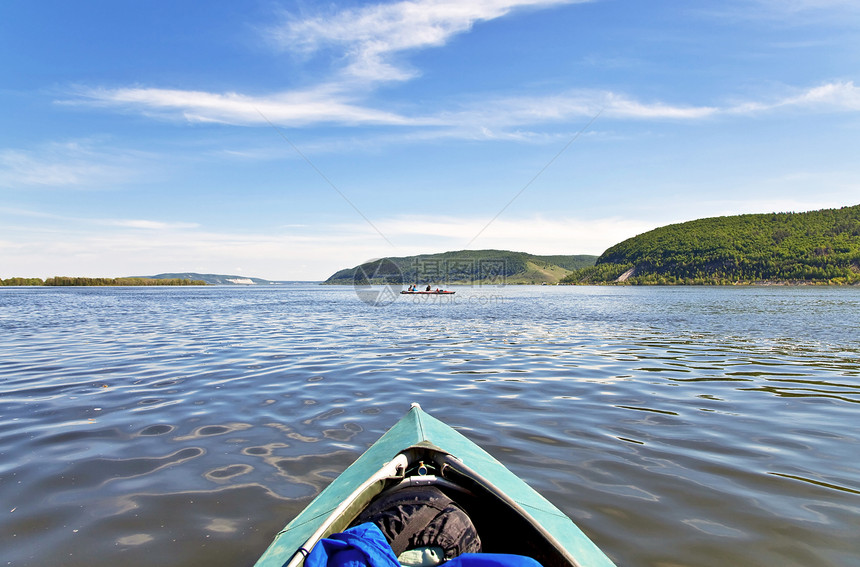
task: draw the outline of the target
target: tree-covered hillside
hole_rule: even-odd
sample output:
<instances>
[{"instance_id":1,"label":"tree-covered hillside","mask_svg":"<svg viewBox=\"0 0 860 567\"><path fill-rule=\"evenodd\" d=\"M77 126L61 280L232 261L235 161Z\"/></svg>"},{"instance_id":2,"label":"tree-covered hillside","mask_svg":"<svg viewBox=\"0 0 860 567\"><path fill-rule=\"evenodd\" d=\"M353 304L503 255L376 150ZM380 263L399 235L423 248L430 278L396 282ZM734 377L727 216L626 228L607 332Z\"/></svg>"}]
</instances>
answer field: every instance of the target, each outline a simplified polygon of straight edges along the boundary
<instances>
[{"instance_id":1,"label":"tree-covered hillside","mask_svg":"<svg viewBox=\"0 0 860 567\"><path fill-rule=\"evenodd\" d=\"M574 272L564 279L564 283L606 283L621 280L634 284L721 284L762 281L788 281L818 283L860 283L860 205L800 213L753 214L702 219L658 228L612 246L599 257L595 266Z\"/></svg>"},{"instance_id":2,"label":"tree-covered hillside","mask_svg":"<svg viewBox=\"0 0 860 567\"><path fill-rule=\"evenodd\" d=\"M354 268L341 270L329 277L324 284L341 284L394 282L438 285L445 284L482 284L555 283L573 270L593 265L597 257L587 255L565 256L541 256L518 252L494 250L464 250L433 254L387 258L365 263Z\"/></svg>"}]
</instances>

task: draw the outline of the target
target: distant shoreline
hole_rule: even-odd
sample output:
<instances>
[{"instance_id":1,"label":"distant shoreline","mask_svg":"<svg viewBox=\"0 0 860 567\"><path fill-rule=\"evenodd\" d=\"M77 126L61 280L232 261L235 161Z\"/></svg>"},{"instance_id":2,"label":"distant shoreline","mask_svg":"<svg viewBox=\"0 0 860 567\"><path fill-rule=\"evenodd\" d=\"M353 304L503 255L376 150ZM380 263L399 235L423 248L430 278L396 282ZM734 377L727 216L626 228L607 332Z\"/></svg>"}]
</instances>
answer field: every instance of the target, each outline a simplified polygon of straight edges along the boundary
<instances>
[{"instance_id":1,"label":"distant shoreline","mask_svg":"<svg viewBox=\"0 0 860 567\"><path fill-rule=\"evenodd\" d=\"M40 286L53 287L108 287L131 286L191 286L209 285L204 281L200 280L180 279L129 278L105 278L71 277L60 276L43 280L39 278L24 278L16 277L0 280L0 285L5 286L36 287Z\"/></svg>"}]
</instances>

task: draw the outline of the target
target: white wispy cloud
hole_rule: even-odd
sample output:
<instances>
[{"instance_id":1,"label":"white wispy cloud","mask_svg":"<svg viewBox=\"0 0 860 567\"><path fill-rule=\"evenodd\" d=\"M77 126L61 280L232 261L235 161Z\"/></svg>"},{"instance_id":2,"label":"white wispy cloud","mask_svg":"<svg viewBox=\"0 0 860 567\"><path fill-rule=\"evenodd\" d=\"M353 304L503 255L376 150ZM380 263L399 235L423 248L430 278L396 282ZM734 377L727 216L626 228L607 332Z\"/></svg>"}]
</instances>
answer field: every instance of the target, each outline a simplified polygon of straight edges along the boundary
<instances>
[{"instance_id":1,"label":"white wispy cloud","mask_svg":"<svg viewBox=\"0 0 860 567\"><path fill-rule=\"evenodd\" d=\"M437 108L417 107L404 100L394 111L389 103L385 108L371 96L375 86L386 81L404 81L415 77L419 72L406 65L406 53L443 46L457 35L469 32L476 24L497 19L521 9L543 9L590 0L410 0L397 2L372 4L354 8L322 10L306 17L291 16L268 32L283 50L310 54L330 49L339 66L333 75L320 77L318 85L300 89L253 95L236 92L213 92L140 86L112 88L79 88L61 103L95 105L169 119L251 126L274 124L290 127L321 125L346 126L392 126L418 133L414 139L443 138L521 140L540 140L539 128L550 123L554 126L602 113L603 119L630 120L696 120L723 115L749 115L796 107L812 111L857 111L860 94L852 81L836 81L803 89L785 90L765 100L701 104L661 100L644 101L629 93L595 89L574 89L542 95L498 96L469 103L440 102ZM794 0L795 9L844 5L840 0ZM53 178L74 178L75 169L56 171ZM50 169L42 169L42 176L51 177ZM37 169L23 165L18 167L31 171Z\"/></svg>"},{"instance_id":2,"label":"white wispy cloud","mask_svg":"<svg viewBox=\"0 0 860 567\"><path fill-rule=\"evenodd\" d=\"M367 224L359 222L332 223L324 227L303 225L285 226L276 231L255 233L210 230L189 222L123 219L80 219L0 208L0 213L31 217L26 225L6 231L0 241L0 277L48 277L53 275L118 276L187 271L222 274L242 265L244 274L272 279L324 279L336 271L375 258L430 253L467 248L512 250L540 254L600 254L608 247L633 236L667 224L723 214L810 210L832 206L828 197L798 201L789 197L770 199L702 200L692 208L667 211L643 211L636 216L591 218L562 215L538 215L491 218L472 216L395 215L372 220L394 247L383 241ZM43 216L45 223L32 221ZM484 228L479 239L470 242Z\"/></svg>"},{"instance_id":3,"label":"white wispy cloud","mask_svg":"<svg viewBox=\"0 0 860 567\"><path fill-rule=\"evenodd\" d=\"M521 96L482 101L458 112L439 114L438 121L450 126L457 125L481 125L490 128L511 127L560 123L585 117L591 117L601 112L604 117L620 119L695 119L707 117L721 112L718 107L676 105L660 102L643 102L624 94L607 91L581 89L543 96Z\"/></svg>"},{"instance_id":4,"label":"white wispy cloud","mask_svg":"<svg viewBox=\"0 0 860 567\"><path fill-rule=\"evenodd\" d=\"M415 74L393 63L392 57L400 52L444 45L453 36L470 30L475 23L499 18L518 8L543 8L556 5L587 2L593 0L483 0L468 2L445 0L417 0L385 4L377 4L301 19L293 18L268 32L282 48L309 53L330 45L340 49L338 57L346 62L340 74L325 79L316 87L255 96L233 92L212 92L148 87L94 88L79 88L63 104L89 104L115 107L159 117L180 118L192 122L213 122L242 125L257 125L271 122L288 126L301 126L314 124L381 125L440 125L434 116L406 116L360 103L356 80L369 88L380 81L411 79Z\"/></svg>"},{"instance_id":5,"label":"white wispy cloud","mask_svg":"<svg viewBox=\"0 0 860 567\"><path fill-rule=\"evenodd\" d=\"M856 28L856 18L860 11L860 4L855 0L725 0L725 1L695 8L700 14L711 17L741 21L775 21L794 26L805 26L825 24L839 28Z\"/></svg>"},{"instance_id":6,"label":"white wispy cloud","mask_svg":"<svg viewBox=\"0 0 860 567\"><path fill-rule=\"evenodd\" d=\"M459 0L414 0L383 4L375 4L302 19L291 19L269 32L284 49L305 52L313 52L326 47L335 46L341 49L346 61L344 72L347 77L370 82L407 80L415 76L416 71L407 69L393 58L400 52L444 45L454 36L471 30L476 23L500 18L514 10L522 8L541 8L590 0L474 0L466 2Z\"/></svg>"},{"instance_id":7,"label":"white wispy cloud","mask_svg":"<svg viewBox=\"0 0 860 567\"><path fill-rule=\"evenodd\" d=\"M830 11L828 12L856 11L860 9L860 5L854 0L756 0L757 3L774 13L782 13L793 14L812 11Z\"/></svg>"},{"instance_id":8,"label":"white wispy cloud","mask_svg":"<svg viewBox=\"0 0 860 567\"><path fill-rule=\"evenodd\" d=\"M0 149L0 187L18 189L36 186L47 187L99 187L125 181L135 177L137 173L134 163L139 156L134 157L128 153L107 150L87 140L58 143L52 143L31 149L22 149L14 148Z\"/></svg>"},{"instance_id":9,"label":"white wispy cloud","mask_svg":"<svg viewBox=\"0 0 860 567\"><path fill-rule=\"evenodd\" d=\"M855 86L854 81L836 81L806 89L794 89L790 92L769 101L743 102L724 108L722 112L728 114L739 114L746 115L769 112L779 109L792 109L827 112L852 112L860 110L860 87Z\"/></svg>"},{"instance_id":10,"label":"white wispy cloud","mask_svg":"<svg viewBox=\"0 0 860 567\"><path fill-rule=\"evenodd\" d=\"M339 269L379 252L379 238L368 234L364 228L347 233L338 227L329 228L321 234L295 229L274 233L233 233L201 229L193 223L105 219L65 219L68 224L58 224L57 218L50 218L48 223L38 224L29 219L26 225L17 226L4 223L5 230L0 241L0 278L19 276L44 277L59 275L113 277L187 271L206 273L223 273L234 270L233 266L242 266L247 274L272 279L322 279Z\"/></svg>"},{"instance_id":11,"label":"white wispy cloud","mask_svg":"<svg viewBox=\"0 0 860 567\"><path fill-rule=\"evenodd\" d=\"M445 250L476 249L498 249L522 251L538 254L597 254L619 241L659 226L659 221L616 217L600 218L553 217L538 215L505 218L440 216L400 215L373 221L375 225L392 242L396 244L396 249L377 246L377 255L407 255ZM356 234L367 233L367 229L356 224L341 226L342 231Z\"/></svg>"},{"instance_id":12,"label":"white wispy cloud","mask_svg":"<svg viewBox=\"0 0 860 567\"><path fill-rule=\"evenodd\" d=\"M199 228L199 223L188 222L164 221L147 219L93 218L64 215L36 210L32 210L0 206L0 214L11 218L18 217L29 219L43 219L51 221L48 226L56 228L61 225L67 226L89 227L93 226L114 227L145 230L178 230Z\"/></svg>"},{"instance_id":13,"label":"white wispy cloud","mask_svg":"<svg viewBox=\"0 0 860 567\"><path fill-rule=\"evenodd\" d=\"M806 90L795 96L786 98L779 106L817 106L825 109L855 111L860 110L860 88L854 85L854 81L840 81L826 84Z\"/></svg>"},{"instance_id":14,"label":"white wispy cloud","mask_svg":"<svg viewBox=\"0 0 860 567\"><path fill-rule=\"evenodd\" d=\"M266 96L253 96L230 92L224 93L155 88L130 87L113 89L99 88L93 89L79 88L73 94L76 98L60 101L64 104L77 104L86 103L120 108L168 118L181 118L190 122L214 122L241 125L261 125L271 121L278 124L295 126L330 123L347 124L381 124L396 125L414 123L414 121L390 112L374 109L351 102L346 95L325 87L313 90L284 92Z\"/></svg>"},{"instance_id":15,"label":"white wispy cloud","mask_svg":"<svg viewBox=\"0 0 860 567\"><path fill-rule=\"evenodd\" d=\"M198 223L178 222L169 222L140 219L105 219L95 221L96 223L104 225L146 230L167 230L188 229L200 227Z\"/></svg>"},{"instance_id":16,"label":"white wispy cloud","mask_svg":"<svg viewBox=\"0 0 860 567\"><path fill-rule=\"evenodd\" d=\"M624 93L596 90L575 90L547 95L505 97L486 100L430 114L417 113L413 115L374 109L355 102L348 102L339 94L324 90L251 97L234 93L224 94L152 88L130 88L79 90L75 102L117 107L198 122L214 122L247 126L256 126L271 123L288 126L304 126L316 124L363 125L382 125L426 130L424 137L481 139L526 139L537 133L523 133L512 129L556 125L593 116L601 111L604 119L633 120L700 120L708 117L747 115L752 116L778 110L795 109L811 112L852 112L860 110L860 88L851 81L837 81L803 89L790 89L767 100L733 102L722 105L690 105L656 101L642 101ZM39 179L72 182L91 165L84 162L57 169L40 167L25 155L8 152L0 155L0 164L24 180L26 172L32 172L31 183Z\"/></svg>"},{"instance_id":17,"label":"white wispy cloud","mask_svg":"<svg viewBox=\"0 0 860 567\"><path fill-rule=\"evenodd\" d=\"M223 273L227 266L241 265L248 274L273 279L324 279L339 269L376 257L405 255L463 249L490 219L481 217L397 216L374 219L374 223L397 247L392 247L364 223L342 222L321 227L293 226L266 233L238 233L210 230L189 222L130 219L80 218L0 208L0 216L25 216L27 224L6 232L0 244L0 252L4 259L0 277L24 276L45 277L56 275L118 276L177 271ZM495 248L547 254L599 253L616 242L657 226L655 222L617 218L589 219L532 216L495 220L472 245L472 249Z\"/></svg>"}]
</instances>

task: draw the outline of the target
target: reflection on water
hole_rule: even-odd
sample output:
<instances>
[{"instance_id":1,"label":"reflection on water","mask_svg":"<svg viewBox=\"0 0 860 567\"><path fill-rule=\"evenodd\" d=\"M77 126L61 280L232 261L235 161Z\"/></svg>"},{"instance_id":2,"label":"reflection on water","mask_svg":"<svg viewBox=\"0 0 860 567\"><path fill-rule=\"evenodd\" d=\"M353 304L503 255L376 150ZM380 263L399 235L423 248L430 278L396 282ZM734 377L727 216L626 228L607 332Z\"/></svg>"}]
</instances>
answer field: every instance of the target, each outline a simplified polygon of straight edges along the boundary
<instances>
[{"instance_id":1,"label":"reflection on water","mask_svg":"<svg viewBox=\"0 0 860 567\"><path fill-rule=\"evenodd\" d=\"M572 517L620 565L833 565L858 565L856 535L860 513L860 345L856 337L860 292L857 288L557 288L553 287L463 288L447 302L397 301L380 309L362 303L349 288L299 285L267 288L136 289L0 289L0 529L0 565L251 565L275 533L416 401L490 451Z\"/></svg>"}]
</instances>

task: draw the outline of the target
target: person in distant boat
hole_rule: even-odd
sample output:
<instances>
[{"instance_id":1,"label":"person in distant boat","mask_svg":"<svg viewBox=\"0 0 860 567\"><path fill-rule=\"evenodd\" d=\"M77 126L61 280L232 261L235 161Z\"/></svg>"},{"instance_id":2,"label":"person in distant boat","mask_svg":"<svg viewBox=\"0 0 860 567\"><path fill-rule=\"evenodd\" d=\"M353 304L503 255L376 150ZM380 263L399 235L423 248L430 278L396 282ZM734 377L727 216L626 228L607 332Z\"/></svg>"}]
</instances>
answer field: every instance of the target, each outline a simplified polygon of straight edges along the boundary
<instances>
[{"instance_id":1,"label":"person in distant boat","mask_svg":"<svg viewBox=\"0 0 860 567\"><path fill-rule=\"evenodd\" d=\"M431 290L431 285L428 284L425 291L430 292Z\"/></svg>"},{"instance_id":2,"label":"person in distant boat","mask_svg":"<svg viewBox=\"0 0 860 567\"><path fill-rule=\"evenodd\" d=\"M412 285L410 285L407 290L409 292L413 292L414 290L414 286Z\"/></svg>"}]
</instances>

